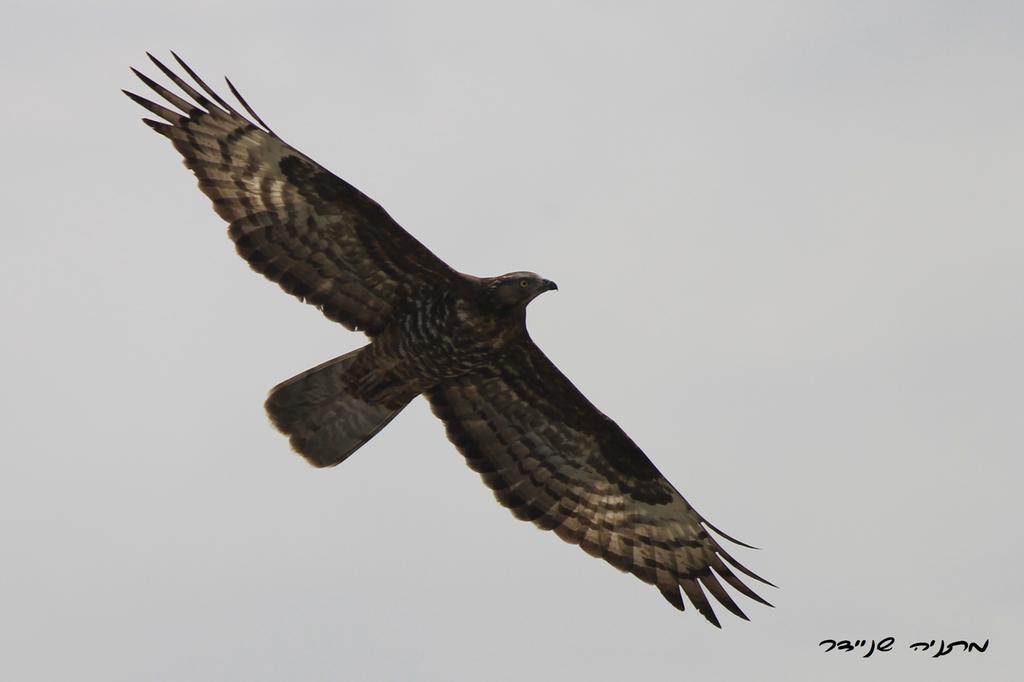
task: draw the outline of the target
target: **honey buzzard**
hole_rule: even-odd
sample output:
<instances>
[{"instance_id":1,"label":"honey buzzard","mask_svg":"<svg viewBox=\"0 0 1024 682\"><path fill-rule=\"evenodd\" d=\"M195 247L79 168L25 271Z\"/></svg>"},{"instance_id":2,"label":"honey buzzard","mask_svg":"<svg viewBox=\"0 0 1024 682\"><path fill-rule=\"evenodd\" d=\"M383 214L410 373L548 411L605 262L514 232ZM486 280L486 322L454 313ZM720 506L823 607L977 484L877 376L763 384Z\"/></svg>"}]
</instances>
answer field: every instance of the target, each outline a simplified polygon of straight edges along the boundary
<instances>
[{"instance_id":1,"label":"honey buzzard","mask_svg":"<svg viewBox=\"0 0 1024 682\"><path fill-rule=\"evenodd\" d=\"M734 560L709 533L709 529L738 544L699 515L615 422L596 409L533 343L525 325L526 304L557 285L529 271L480 278L456 272L401 228L378 204L279 138L247 104L229 80L227 85L251 120L211 89L177 55L173 56L192 84L150 55L153 62L183 93L182 97L133 69L137 76L173 109L125 91L127 96L162 120L142 119L156 132L170 139L223 219L239 254L252 268L349 329L366 333L372 343L307 371L271 389L265 406L274 425L290 438L291 446L316 467L336 466L375 435L416 396L425 394L449 437L500 502L515 514L656 587L673 606L685 609L683 595L714 625L720 626L704 590L737 616L747 619L718 578L751 599L766 604L732 569L771 585Z\"/></svg>"}]
</instances>

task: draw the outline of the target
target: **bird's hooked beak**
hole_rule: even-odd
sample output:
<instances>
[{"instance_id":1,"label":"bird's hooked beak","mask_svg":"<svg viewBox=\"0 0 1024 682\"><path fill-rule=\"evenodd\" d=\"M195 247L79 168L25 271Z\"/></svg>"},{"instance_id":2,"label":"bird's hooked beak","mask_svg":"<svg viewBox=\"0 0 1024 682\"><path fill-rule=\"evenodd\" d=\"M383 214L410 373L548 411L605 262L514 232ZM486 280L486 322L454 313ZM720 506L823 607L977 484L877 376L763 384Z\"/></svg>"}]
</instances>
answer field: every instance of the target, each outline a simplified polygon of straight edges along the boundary
<instances>
[{"instance_id":1,"label":"bird's hooked beak","mask_svg":"<svg viewBox=\"0 0 1024 682\"><path fill-rule=\"evenodd\" d=\"M558 290L558 287L556 283L548 279L544 279L542 283L542 291L551 291Z\"/></svg>"}]
</instances>

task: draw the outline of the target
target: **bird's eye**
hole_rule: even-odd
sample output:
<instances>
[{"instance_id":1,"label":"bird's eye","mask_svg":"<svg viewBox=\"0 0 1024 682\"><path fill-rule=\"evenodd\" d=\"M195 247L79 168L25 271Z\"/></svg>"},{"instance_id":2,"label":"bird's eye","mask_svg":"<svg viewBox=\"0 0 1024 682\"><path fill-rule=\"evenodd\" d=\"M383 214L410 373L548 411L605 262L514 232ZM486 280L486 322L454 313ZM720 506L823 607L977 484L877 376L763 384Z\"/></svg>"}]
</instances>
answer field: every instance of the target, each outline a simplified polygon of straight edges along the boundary
<instances>
[{"instance_id":1,"label":"bird's eye","mask_svg":"<svg viewBox=\"0 0 1024 682\"><path fill-rule=\"evenodd\" d=\"M524 279L520 280L519 285L520 287L525 288L529 286L529 284L528 280Z\"/></svg>"}]
</instances>

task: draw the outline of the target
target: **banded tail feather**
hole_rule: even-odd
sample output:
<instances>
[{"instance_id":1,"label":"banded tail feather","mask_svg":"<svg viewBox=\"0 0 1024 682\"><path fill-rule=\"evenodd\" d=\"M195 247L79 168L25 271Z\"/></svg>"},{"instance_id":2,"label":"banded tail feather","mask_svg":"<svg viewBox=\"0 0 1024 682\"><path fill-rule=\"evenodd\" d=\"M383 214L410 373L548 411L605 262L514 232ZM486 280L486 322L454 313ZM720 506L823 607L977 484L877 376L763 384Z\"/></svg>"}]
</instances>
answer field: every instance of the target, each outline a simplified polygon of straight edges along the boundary
<instances>
[{"instance_id":1,"label":"banded tail feather","mask_svg":"<svg viewBox=\"0 0 1024 682\"><path fill-rule=\"evenodd\" d=\"M277 429L289 436L292 447L316 467L336 466L369 440L385 426L406 406L413 396L396 406L394 402L380 404L359 396L352 382L346 380L346 376L368 345L312 368L278 385L271 390L265 404L269 417Z\"/></svg>"}]
</instances>

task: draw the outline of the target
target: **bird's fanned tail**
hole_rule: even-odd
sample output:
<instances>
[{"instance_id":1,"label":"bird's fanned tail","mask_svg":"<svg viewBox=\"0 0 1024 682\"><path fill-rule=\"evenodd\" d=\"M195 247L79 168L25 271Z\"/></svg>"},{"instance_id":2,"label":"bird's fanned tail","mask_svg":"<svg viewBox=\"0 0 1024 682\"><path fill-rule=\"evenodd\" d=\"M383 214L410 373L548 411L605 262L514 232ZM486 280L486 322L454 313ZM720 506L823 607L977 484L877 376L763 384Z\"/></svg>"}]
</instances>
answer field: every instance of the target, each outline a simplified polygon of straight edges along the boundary
<instances>
[{"instance_id":1,"label":"bird's fanned tail","mask_svg":"<svg viewBox=\"0 0 1024 682\"><path fill-rule=\"evenodd\" d=\"M371 402L361 397L347 376L364 348L346 354L304 372L280 384L272 389L265 404L270 419L281 432L289 436L293 448L315 466L326 467L338 465L388 424L411 400L381 403Z\"/></svg>"}]
</instances>

